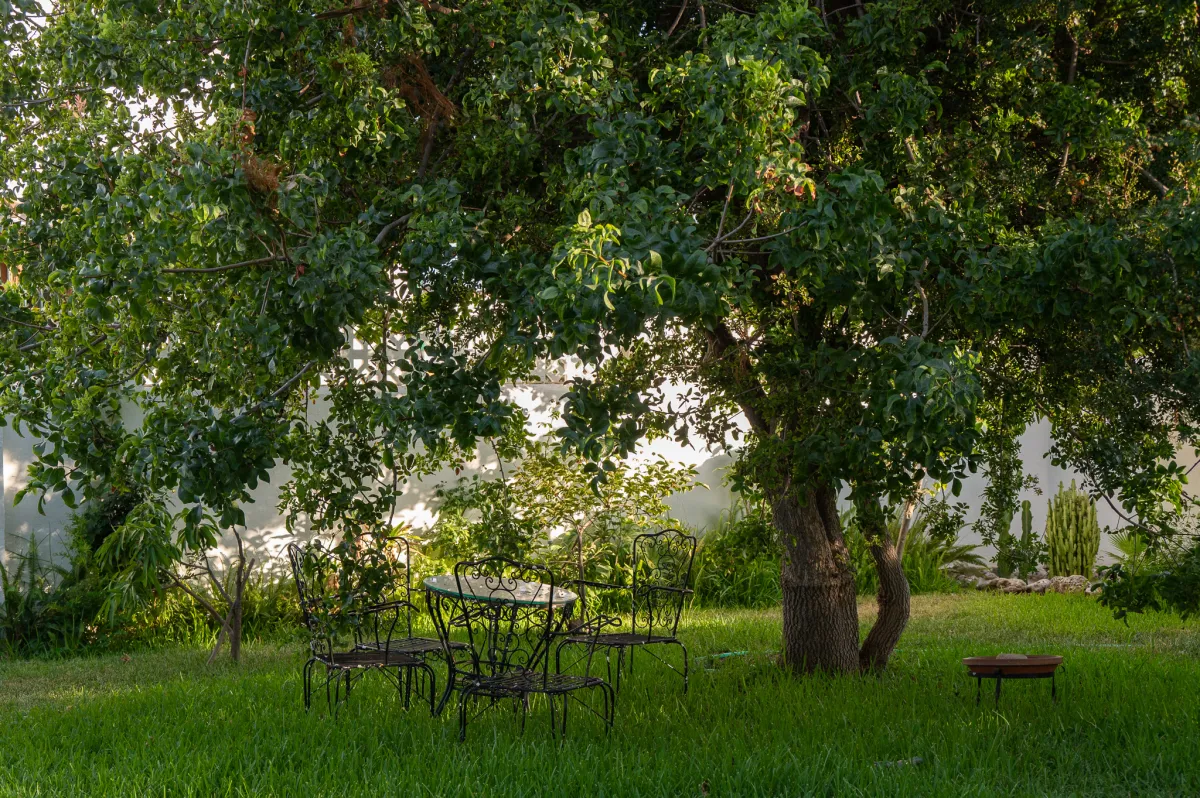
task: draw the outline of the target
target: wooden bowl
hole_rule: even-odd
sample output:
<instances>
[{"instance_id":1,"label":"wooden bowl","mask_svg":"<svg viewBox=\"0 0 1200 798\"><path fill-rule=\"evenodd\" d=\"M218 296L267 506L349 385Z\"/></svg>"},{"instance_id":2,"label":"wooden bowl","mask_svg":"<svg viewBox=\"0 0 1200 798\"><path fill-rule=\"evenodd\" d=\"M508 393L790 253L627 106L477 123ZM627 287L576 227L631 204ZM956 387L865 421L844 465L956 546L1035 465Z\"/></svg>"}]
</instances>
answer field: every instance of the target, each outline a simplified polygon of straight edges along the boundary
<instances>
[{"instance_id":1,"label":"wooden bowl","mask_svg":"<svg viewBox=\"0 0 1200 798\"><path fill-rule=\"evenodd\" d=\"M962 660L971 676L993 677L998 674L1003 677L1033 677L1050 675L1063 663L1063 657L1054 655L1029 655L1024 658L996 657L969 657Z\"/></svg>"}]
</instances>

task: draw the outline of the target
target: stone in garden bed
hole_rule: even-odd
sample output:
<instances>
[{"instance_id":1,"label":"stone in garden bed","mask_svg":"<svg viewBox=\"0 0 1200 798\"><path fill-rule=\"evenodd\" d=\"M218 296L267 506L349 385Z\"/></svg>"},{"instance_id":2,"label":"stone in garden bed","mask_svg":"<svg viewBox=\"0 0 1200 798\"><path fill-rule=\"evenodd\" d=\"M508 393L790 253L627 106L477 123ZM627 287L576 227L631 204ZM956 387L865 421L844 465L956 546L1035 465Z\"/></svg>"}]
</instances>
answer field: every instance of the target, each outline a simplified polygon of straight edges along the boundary
<instances>
[{"instance_id":1,"label":"stone in garden bed","mask_svg":"<svg viewBox=\"0 0 1200 798\"><path fill-rule=\"evenodd\" d=\"M1052 592L1063 593L1082 593L1086 591L1089 585L1089 581L1087 577L1080 575L1072 575L1070 576L1057 576L1050 578L1049 583L1048 590Z\"/></svg>"}]
</instances>

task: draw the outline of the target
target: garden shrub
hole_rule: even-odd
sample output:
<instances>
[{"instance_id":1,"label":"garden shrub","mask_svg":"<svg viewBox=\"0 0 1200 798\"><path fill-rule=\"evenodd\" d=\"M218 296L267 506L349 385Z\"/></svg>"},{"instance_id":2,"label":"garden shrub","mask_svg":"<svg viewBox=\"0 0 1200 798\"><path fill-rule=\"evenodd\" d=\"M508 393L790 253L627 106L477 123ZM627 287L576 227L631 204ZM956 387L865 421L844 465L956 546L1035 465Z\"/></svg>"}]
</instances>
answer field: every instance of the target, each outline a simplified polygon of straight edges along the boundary
<instances>
[{"instance_id":1,"label":"garden shrub","mask_svg":"<svg viewBox=\"0 0 1200 798\"><path fill-rule=\"evenodd\" d=\"M158 590L145 600L128 606L110 602L122 566L99 556L110 538L142 500L137 493L113 491L100 501L88 504L75 513L66 529L69 543L69 562L62 566L42 556L36 539L31 539L25 553L17 556L11 572L0 567L0 584L5 594L0 609L0 654L10 657L59 656L180 644L205 645L213 642L219 629L196 600L177 590ZM260 573L247 584L243 612L244 634L252 640L295 636L300 614L291 578L281 571L270 575ZM201 586L196 586L203 596L209 593Z\"/></svg>"},{"instance_id":2,"label":"garden shrub","mask_svg":"<svg viewBox=\"0 0 1200 798\"><path fill-rule=\"evenodd\" d=\"M780 580L780 553L773 527L761 505L749 505L734 508L722 518L721 523L701 537L693 570L694 604L698 606L739 607L761 608L778 605L782 599Z\"/></svg>"},{"instance_id":3,"label":"garden shrub","mask_svg":"<svg viewBox=\"0 0 1200 798\"><path fill-rule=\"evenodd\" d=\"M1152 541L1135 533L1127 533L1117 544L1123 555L1116 564L1098 569L1101 577L1100 604L1113 609L1116 618L1126 620L1129 612L1143 613L1147 610L1175 613L1186 619L1200 615L1200 540L1192 539L1182 543L1179 539Z\"/></svg>"}]
</instances>

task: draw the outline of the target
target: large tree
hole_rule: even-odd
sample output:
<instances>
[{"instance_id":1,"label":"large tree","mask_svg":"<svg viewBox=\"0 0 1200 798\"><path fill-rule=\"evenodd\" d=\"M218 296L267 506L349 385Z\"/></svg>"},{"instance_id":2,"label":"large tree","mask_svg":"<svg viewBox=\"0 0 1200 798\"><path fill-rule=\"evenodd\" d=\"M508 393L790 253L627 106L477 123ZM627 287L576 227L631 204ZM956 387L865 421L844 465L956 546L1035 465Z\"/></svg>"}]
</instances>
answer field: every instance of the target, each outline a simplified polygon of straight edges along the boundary
<instances>
[{"instance_id":1,"label":"large tree","mask_svg":"<svg viewBox=\"0 0 1200 798\"><path fill-rule=\"evenodd\" d=\"M1195 445L1200 399L1196 297L1200 282L1200 37L1195 2L964 0L604 2L574 5L554 0L357 0L126 2L0 3L7 19L0 34L0 263L18 280L0 293L1 411L48 440L31 472L33 490L91 494L120 480L181 500L184 549L208 545L204 512L233 527L249 489L280 459L294 468L284 500L323 528L358 529L384 520L405 477L471 450L479 439L519 437L523 420L501 391L554 358L575 357L589 367L567 394L561 440L597 465L628 452L647 434L674 430L723 442L744 427L737 478L767 496L782 549L784 656L795 670L883 668L908 619L908 590L884 516L933 481L954 486L977 465L1011 472L1011 441L1038 416L1054 424L1056 455L1141 525L1164 530L1187 499L1175 447ZM880 575L879 620L860 646L853 581L835 501L848 490ZM373 353L369 364L350 363L343 350L351 333ZM310 387L328 399L327 417L306 413ZM664 394L669 381L692 386L682 399Z\"/></svg>"}]
</instances>

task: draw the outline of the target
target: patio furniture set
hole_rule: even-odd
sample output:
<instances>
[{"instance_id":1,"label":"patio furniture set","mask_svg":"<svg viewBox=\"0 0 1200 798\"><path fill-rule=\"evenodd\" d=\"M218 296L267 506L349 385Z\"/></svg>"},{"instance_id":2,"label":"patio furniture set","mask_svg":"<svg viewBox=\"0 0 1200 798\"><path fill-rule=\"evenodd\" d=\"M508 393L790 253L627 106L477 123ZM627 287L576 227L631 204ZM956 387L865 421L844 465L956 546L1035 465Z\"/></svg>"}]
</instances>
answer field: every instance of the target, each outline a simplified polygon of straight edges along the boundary
<instances>
[{"instance_id":1,"label":"patio furniture set","mask_svg":"<svg viewBox=\"0 0 1200 798\"><path fill-rule=\"evenodd\" d=\"M330 618L337 618L346 594L336 588L337 576L321 546L289 544L288 554L299 595L304 623L310 634L311 654L302 671L304 707L311 708L315 674L323 669L325 698L332 711L348 698L355 683L369 672L379 672L395 686L407 710L414 694L427 700L431 714L439 715L457 690L460 738L464 740L468 720L504 700L512 700L524 724L532 696L546 696L553 735L559 726L565 736L569 704L574 701L613 727L621 673L628 652L628 670L632 675L634 650L641 649L681 675L685 693L688 685L688 652L676 633L686 597L697 539L673 528L634 538L632 584L623 586L576 578L559 581L548 567L494 557L458 563L452 574L425 577L417 590L412 585L409 542L401 537L391 538L389 601L359 608L352 600L343 617L353 630L354 646L341 651ZM601 590L624 596L622 610L629 613L629 631L619 631L622 619L586 609L588 592L598 599ZM422 592L438 638L414 636L413 618ZM666 646L678 646L682 654L682 670L654 652ZM607 679L591 673L596 650L604 650ZM599 709L578 696L586 690L600 693ZM444 685L439 698L437 670L445 669ZM616 660L616 682L613 678L613 653Z\"/></svg>"}]
</instances>

